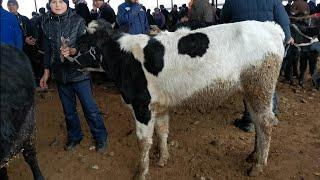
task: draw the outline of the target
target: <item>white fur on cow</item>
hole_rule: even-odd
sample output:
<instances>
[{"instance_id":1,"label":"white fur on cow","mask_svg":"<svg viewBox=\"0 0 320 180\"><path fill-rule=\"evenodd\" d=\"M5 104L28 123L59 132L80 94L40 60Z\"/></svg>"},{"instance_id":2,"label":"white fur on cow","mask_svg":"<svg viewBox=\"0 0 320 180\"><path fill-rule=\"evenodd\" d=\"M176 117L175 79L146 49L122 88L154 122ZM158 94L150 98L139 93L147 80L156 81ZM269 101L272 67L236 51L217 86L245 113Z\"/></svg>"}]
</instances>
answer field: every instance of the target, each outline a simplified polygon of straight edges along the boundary
<instances>
[{"instance_id":1,"label":"white fur on cow","mask_svg":"<svg viewBox=\"0 0 320 180\"><path fill-rule=\"evenodd\" d=\"M212 104L239 91L244 95L254 122L257 134L255 144L255 150L251 156L254 162L250 175L255 176L262 172L267 160L270 144L272 127L271 122L276 119L272 110L272 95L275 89L284 53L283 41L284 34L280 26L272 22L245 21L238 23L214 26L193 31L186 29L181 29L175 32L163 32L153 38L146 35L134 35L124 34L114 37L108 37L102 42L96 42L91 44L101 51L103 57L101 63L105 70L116 74L117 84L126 103L131 104L135 115L138 140L141 153L140 160L139 179L145 179L149 169L149 150L151 146L154 129L158 135L160 142L160 156L159 165L164 167L169 157L167 142L169 127L169 109L180 104L190 104L194 106L201 106L201 104ZM146 79L146 88L142 89L133 88L138 95L134 96L125 90L131 86L131 81L137 82ZM133 77L127 74L133 73L128 66L142 67L141 76ZM140 91L146 91L146 101L137 103L141 95ZM90 33L94 34L96 25L94 21L89 27ZM130 80L126 81L126 85L122 85L123 81L119 76L123 77L130 76ZM105 44L102 47L96 44ZM147 109L143 108L146 104ZM121 65L122 69L117 67Z\"/></svg>"}]
</instances>

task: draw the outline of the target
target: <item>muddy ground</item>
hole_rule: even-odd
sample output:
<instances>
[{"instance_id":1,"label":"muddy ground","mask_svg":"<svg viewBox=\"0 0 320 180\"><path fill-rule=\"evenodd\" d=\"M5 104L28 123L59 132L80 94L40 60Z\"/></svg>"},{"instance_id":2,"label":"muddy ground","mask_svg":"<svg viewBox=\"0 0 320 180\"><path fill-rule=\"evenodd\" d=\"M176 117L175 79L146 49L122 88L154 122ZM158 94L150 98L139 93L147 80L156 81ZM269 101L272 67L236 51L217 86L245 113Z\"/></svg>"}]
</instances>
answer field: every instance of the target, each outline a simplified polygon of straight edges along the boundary
<instances>
[{"instance_id":1,"label":"muddy ground","mask_svg":"<svg viewBox=\"0 0 320 180\"><path fill-rule=\"evenodd\" d=\"M66 134L63 114L55 86L51 85L53 91L43 94L38 93L36 98L37 110L37 144L39 160L44 176L49 180L126 180L132 178L136 170L138 158L138 150L134 122L128 108L122 103L118 94L115 90L106 89L103 85L94 85L94 93L97 102L104 116L105 122L109 132L110 141L107 155L101 155L90 149L92 143L89 131L80 107L79 110L85 134L85 138L79 147L70 153L63 150ZM170 131L169 139L171 159L165 168L156 167L157 153L155 145L151 152L150 171L152 179L161 180L187 180L198 179L202 176L208 179L256 179L246 177L250 164L245 161L246 157L253 149L254 133L244 133L232 125L235 120L241 117L243 109L242 100L239 96L228 101L218 108L205 113L198 110L182 109L177 109L171 112ZM309 79L307 85L303 90L295 86L279 83L280 105L279 126L274 128L268 166L264 174L257 179L303 179L307 180L320 179L320 92L311 88ZM32 180L32 174L21 155L10 163L9 173L11 180Z\"/></svg>"}]
</instances>

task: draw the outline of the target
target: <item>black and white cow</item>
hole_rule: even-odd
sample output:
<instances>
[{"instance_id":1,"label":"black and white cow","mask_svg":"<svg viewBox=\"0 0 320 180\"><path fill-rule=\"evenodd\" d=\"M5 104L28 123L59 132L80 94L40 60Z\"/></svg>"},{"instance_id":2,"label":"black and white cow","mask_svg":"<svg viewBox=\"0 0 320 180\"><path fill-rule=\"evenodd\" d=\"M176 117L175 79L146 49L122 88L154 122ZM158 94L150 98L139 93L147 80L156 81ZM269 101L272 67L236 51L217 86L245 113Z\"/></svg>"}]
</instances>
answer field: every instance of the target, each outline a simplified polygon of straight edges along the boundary
<instances>
[{"instance_id":1,"label":"black and white cow","mask_svg":"<svg viewBox=\"0 0 320 180\"><path fill-rule=\"evenodd\" d=\"M250 156L255 162L249 175L255 176L263 171L263 167L267 165L267 161L271 137L272 123L276 118L272 110L272 94L274 93L284 53L283 41L284 35L281 27L272 22L265 22L248 21L237 23L214 26L193 31L186 29L180 29L175 32L163 32L152 38L147 35L136 35L122 34L110 35L102 28L97 28L99 23L93 22L89 25L87 33L79 40L80 53L75 59L80 69L97 68L102 67L109 77L113 79L119 89L124 100L132 109L136 122L136 131L138 139L138 144L141 152L138 179L145 179L149 171L149 151L152 144L152 137L155 129L160 141L160 157L158 165L163 167L167 162L169 155L167 141L169 130L169 109L180 104L206 108L239 91L244 95L255 124L257 133L255 143L255 150Z\"/></svg>"},{"instance_id":2,"label":"black and white cow","mask_svg":"<svg viewBox=\"0 0 320 180\"><path fill-rule=\"evenodd\" d=\"M1 43L1 70L0 72L1 76L0 112L0 170L0 180L8 180L6 164L20 152L22 151L25 160L29 165L32 171L35 180L42 180L44 179L39 168L36 156L36 153L34 141L35 120L34 111L34 92L35 86L33 74L29 59L27 57L24 53L14 47L3 45Z\"/></svg>"}]
</instances>

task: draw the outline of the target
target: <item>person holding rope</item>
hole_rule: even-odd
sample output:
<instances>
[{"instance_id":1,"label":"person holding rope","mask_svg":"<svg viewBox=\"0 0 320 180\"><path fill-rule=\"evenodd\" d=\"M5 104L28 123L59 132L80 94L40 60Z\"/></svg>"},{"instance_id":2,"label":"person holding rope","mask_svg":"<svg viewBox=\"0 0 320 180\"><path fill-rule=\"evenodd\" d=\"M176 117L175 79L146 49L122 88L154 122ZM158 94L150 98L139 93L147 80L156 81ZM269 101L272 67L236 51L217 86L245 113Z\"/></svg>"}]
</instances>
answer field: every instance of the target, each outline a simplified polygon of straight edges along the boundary
<instances>
[{"instance_id":1,"label":"person holding rope","mask_svg":"<svg viewBox=\"0 0 320 180\"><path fill-rule=\"evenodd\" d=\"M274 21L279 24L282 28L285 34L285 44L294 44L294 40L291 36L290 27L290 21L285 9L280 0L226 0L221 13L221 18L224 23L228 23L244 21L248 20L265 21ZM244 100L245 109L242 120L236 121L235 125L241 129L246 132L254 132L255 130L251 115L249 113L247 104ZM277 112L277 97L274 93L273 104L273 110L276 115ZM275 125L279 122L273 122Z\"/></svg>"},{"instance_id":2,"label":"person holding rope","mask_svg":"<svg viewBox=\"0 0 320 180\"><path fill-rule=\"evenodd\" d=\"M69 0L50 0L49 2L51 10L42 23L43 30L45 34L44 40L45 51L44 64L45 70L42 78L40 81L41 88L48 88L47 82L50 76L51 71L57 83L58 91L64 112L65 119L67 130L67 142L64 149L67 151L74 149L80 143L83 138L80 121L77 111L77 105L76 96L79 99L92 135L95 142L97 153L103 153L106 151L107 139L108 135L100 112L92 94L91 79L89 72L82 72L78 71L76 66L68 61L65 61L66 58L73 57L77 54L76 40L84 34L86 29L85 20L69 8Z\"/></svg>"}]
</instances>

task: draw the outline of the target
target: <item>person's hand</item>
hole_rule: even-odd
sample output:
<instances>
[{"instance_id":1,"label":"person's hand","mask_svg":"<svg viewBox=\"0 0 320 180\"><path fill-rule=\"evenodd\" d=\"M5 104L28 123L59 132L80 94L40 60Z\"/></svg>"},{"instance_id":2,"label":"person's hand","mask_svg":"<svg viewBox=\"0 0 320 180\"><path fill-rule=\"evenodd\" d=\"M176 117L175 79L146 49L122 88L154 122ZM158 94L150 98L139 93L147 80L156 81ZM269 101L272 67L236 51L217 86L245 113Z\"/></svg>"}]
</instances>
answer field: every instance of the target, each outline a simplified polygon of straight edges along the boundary
<instances>
[{"instance_id":1,"label":"person's hand","mask_svg":"<svg viewBox=\"0 0 320 180\"><path fill-rule=\"evenodd\" d=\"M295 42L293 38L291 37L287 42L287 44L294 45Z\"/></svg>"},{"instance_id":2,"label":"person's hand","mask_svg":"<svg viewBox=\"0 0 320 180\"><path fill-rule=\"evenodd\" d=\"M36 42L36 39L31 36L27 37L26 36L25 43L29 45L34 46Z\"/></svg>"},{"instance_id":3,"label":"person's hand","mask_svg":"<svg viewBox=\"0 0 320 180\"><path fill-rule=\"evenodd\" d=\"M47 89L48 87L47 82L50 76L50 73L48 69L46 69L45 68L44 73L41 79L40 80L40 87L44 89Z\"/></svg>"},{"instance_id":4,"label":"person's hand","mask_svg":"<svg viewBox=\"0 0 320 180\"><path fill-rule=\"evenodd\" d=\"M72 56L76 54L76 49L74 48L69 48L71 47L61 48L63 47L60 48L61 54L65 57L67 57Z\"/></svg>"}]
</instances>

